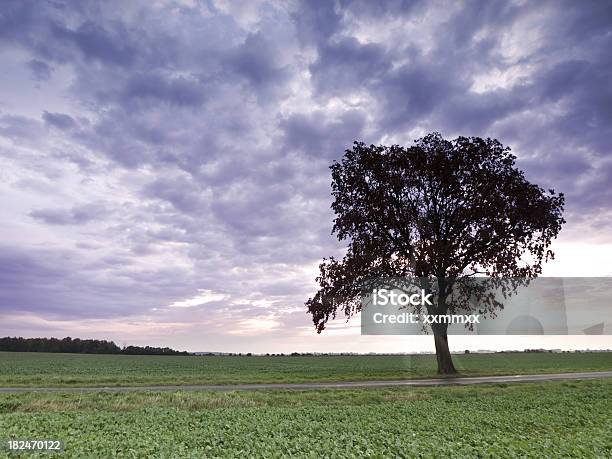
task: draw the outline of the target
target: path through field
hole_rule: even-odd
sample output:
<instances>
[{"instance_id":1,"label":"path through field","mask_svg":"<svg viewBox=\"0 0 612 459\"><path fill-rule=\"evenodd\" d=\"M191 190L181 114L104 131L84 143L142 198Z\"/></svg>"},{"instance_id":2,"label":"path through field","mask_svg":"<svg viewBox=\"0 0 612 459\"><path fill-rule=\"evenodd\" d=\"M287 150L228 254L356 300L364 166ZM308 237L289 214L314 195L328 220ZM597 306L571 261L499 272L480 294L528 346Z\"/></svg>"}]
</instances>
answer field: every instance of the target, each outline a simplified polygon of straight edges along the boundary
<instances>
[{"instance_id":1,"label":"path through field","mask_svg":"<svg viewBox=\"0 0 612 459\"><path fill-rule=\"evenodd\" d=\"M461 386L483 384L535 382L561 380L580 380L604 378L612 378L612 371L602 371L598 372L587 372L548 374L467 377L403 380L342 382L316 383L246 384L224 385L185 385L102 387L73 387L51 388L38 387L34 388L22 387L0 387L0 393L35 392L127 392L150 391L233 391L256 390L309 390L386 387L404 387L449 386Z\"/></svg>"}]
</instances>

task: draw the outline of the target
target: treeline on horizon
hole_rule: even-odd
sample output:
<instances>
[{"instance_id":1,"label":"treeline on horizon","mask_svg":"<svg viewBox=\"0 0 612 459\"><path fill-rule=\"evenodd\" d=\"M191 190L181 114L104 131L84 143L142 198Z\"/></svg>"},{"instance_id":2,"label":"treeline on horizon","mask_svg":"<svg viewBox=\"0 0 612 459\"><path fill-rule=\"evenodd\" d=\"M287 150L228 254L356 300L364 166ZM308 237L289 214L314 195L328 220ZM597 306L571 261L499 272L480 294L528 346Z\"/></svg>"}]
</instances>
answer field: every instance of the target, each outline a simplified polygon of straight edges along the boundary
<instances>
[{"instance_id":1,"label":"treeline on horizon","mask_svg":"<svg viewBox=\"0 0 612 459\"><path fill-rule=\"evenodd\" d=\"M161 348L148 346L143 347L137 346L125 346L122 348L116 345L113 341L90 339L83 339L67 337L62 339L54 338L33 338L11 337L4 337L0 339L0 351L17 352L38 352L61 353L104 354L145 355L190 355L190 353L183 351L179 351L166 347Z\"/></svg>"}]
</instances>

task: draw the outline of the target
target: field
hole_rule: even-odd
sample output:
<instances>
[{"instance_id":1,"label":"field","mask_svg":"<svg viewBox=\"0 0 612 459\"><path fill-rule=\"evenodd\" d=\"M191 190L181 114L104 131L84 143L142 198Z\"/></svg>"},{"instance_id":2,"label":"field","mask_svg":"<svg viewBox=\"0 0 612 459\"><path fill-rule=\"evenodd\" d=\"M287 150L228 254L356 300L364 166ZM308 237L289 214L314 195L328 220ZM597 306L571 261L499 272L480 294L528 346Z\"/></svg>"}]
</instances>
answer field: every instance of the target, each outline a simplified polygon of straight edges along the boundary
<instances>
[{"instance_id":1,"label":"field","mask_svg":"<svg viewBox=\"0 0 612 459\"><path fill-rule=\"evenodd\" d=\"M310 390L306 391L192 392L159 392L143 390L127 393L93 392L88 393L34 392L0 394L0 439L53 439L65 441L66 449L61 457L390 457L541 456L612 456L612 379L600 380L490 385L466 387ZM411 378L435 376L435 356L237 357L175 357L16 353L0 353L0 386L49 387L178 384L212 384L328 381ZM463 375L548 373L612 369L612 353L553 354L547 353L458 355L454 359Z\"/></svg>"},{"instance_id":2,"label":"field","mask_svg":"<svg viewBox=\"0 0 612 459\"><path fill-rule=\"evenodd\" d=\"M117 386L256 383L293 383L319 381L353 381L379 379L403 379L427 377L435 377L435 357L431 355L405 356L322 356L318 357L300 356L291 357L203 356L151 356L13 353L0 352L0 386L50 387L83 386ZM551 354L547 353L509 353L505 354L481 354L455 355L454 360L458 369L463 376L478 375L524 374L608 370L612 370L612 353Z\"/></svg>"},{"instance_id":3,"label":"field","mask_svg":"<svg viewBox=\"0 0 612 459\"><path fill-rule=\"evenodd\" d=\"M289 455L304 457L393 457L540 456L557 457L568 456L609 457L612 453L612 380L592 380L579 382L556 382L452 388L301 391L269 391L218 393L211 392L47 394L42 393L0 394L0 438L43 438L65 440L66 448L63 457L238 457L285 457Z\"/></svg>"}]
</instances>

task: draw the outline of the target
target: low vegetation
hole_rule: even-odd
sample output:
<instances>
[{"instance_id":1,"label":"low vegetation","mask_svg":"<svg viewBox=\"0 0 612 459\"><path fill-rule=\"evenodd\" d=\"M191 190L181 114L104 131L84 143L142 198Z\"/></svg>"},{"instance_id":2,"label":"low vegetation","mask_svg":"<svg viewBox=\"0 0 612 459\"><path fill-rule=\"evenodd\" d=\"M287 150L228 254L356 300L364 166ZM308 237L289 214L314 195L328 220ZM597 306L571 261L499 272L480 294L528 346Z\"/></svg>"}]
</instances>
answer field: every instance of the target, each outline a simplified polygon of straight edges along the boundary
<instances>
[{"instance_id":1,"label":"low vegetation","mask_svg":"<svg viewBox=\"0 0 612 459\"><path fill-rule=\"evenodd\" d=\"M257 383L292 383L322 381L345 381L402 379L436 377L436 360L434 355L396 356L182 356L81 355L77 354L11 353L0 352L0 386L52 387L73 386L120 386ZM583 371L612 370L612 353L504 353L500 354L461 354L455 356L456 365L462 376L551 373Z\"/></svg>"},{"instance_id":2,"label":"low vegetation","mask_svg":"<svg viewBox=\"0 0 612 459\"><path fill-rule=\"evenodd\" d=\"M69 393L46 393L0 394L0 438L42 438L64 440L66 457L114 456L129 457L334 457L480 457L491 456L610 457L612 453L612 382L608 380L586 381L468 387L375 389L310 391L270 391L217 393L205 392Z\"/></svg>"}]
</instances>

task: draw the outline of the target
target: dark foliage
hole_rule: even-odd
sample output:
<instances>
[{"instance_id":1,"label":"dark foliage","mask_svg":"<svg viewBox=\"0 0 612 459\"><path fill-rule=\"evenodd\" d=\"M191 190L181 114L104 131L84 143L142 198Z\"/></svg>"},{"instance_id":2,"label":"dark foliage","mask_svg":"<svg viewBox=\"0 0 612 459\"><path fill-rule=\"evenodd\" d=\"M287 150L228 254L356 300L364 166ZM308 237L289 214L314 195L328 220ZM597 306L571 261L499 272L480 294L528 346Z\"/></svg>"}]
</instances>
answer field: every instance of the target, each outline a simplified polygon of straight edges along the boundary
<instances>
[{"instance_id":1,"label":"dark foliage","mask_svg":"<svg viewBox=\"0 0 612 459\"><path fill-rule=\"evenodd\" d=\"M442 314L472 307L468 302L452 303L448 296L453 288L461 287L466 298L477 293L479 313L493 315L502 305L484 291L477 291L478 284L467 281L474 276L483 275L499 280L499 286L511 292L517 284L506 285L502 280L517 279L527 282L541 273L543 262L555 257L549 246L565 222L562 216L564 196L530 183L515 165L515 156L497 140L461 137L449 142L435 132L418 140L411 147L366 145L357 141L341 160L331 165L333 208L336 215L333 230L339 240L348 242L348 251L342 260L332 258L323 260L317 280L320 290L305 303L319 333L340 309L349 318L361 309L360 295L364 284L373 278L404 278L411 277L432 279L438 299L427 313ZM447 325L433 327L439 372L455 373L448 347Z\"/></svg>"},{"instance_id":2,"label":"dark foliage","mask_svg":"<svg viewBox=\"0 0 612 459\"><path fill-rule=\"evenodd\" d=\"M129 346L121 348L111 341L101 340L72 338L68 337L62 339L52 338L33 338L11 337L0 338L0 351L21 352L41 352L64 353L105 354L148 355L189 355L189 353L184 351L178 351L168 348Z\"/></svg>"}]
</instances>

